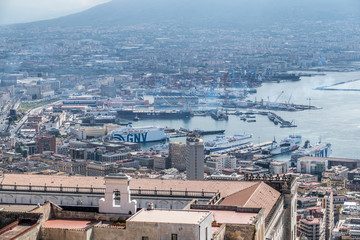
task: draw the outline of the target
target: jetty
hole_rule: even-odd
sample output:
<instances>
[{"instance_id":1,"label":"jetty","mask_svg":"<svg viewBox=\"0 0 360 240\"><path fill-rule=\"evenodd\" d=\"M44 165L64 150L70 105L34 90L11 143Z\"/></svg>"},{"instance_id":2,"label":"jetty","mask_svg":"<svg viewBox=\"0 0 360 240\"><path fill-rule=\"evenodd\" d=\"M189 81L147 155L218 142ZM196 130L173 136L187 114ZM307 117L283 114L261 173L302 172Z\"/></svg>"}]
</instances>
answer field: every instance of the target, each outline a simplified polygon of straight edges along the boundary
<instances>
[{"instance_id":1,"label":"jetty","mask_svg":"<svg viewBox=\"0 0 360 240\"><path fill-rule=\"evenodd\" d=\"M268 112L268 119L274 123L276 125L280 124L281 129L282 128L297 127L297 125L294 125L292 120L292 122L284 120L284 119L275 113L273 112Z\"/></svg>"},{"instance_id":2,"label":"jetty","mask_svg":"<svg viewBox=\"0 0 360 240\"><path fill-rule=\"evenodd\" d=\"M188 129L183 128L177 129L169 128L165 128L165 133L169 134L170 139L171 138L186 137L189 133L194 132L195 132L202 136L205 135L224 134L225 130L205 130L195 129L192 131Z\"/></svg>"}]
</instances>

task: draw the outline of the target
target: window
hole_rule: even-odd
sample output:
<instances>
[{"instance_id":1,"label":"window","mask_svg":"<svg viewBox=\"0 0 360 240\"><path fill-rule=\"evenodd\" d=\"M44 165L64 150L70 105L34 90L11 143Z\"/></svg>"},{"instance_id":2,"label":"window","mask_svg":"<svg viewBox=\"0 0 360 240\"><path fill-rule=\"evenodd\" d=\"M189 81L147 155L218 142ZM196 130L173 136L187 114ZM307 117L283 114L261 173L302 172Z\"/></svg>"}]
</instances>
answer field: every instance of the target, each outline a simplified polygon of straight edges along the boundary
<instances>
[{"instance_id":1,"label":"window","mask_svg":"<svg viewBox=\"0 0 360 240\"><path fill-rule=\"evenodd\" d=\"M171 240L178 240L178 238L177 234L171 234Z\"/></svg>"},{"instance_id":2,"label":"window","mask_svg":"<svg viewBox=\"0 0 360 240\"><path fill-rule=\"evenodd\" d=\"M149 237L145 236L142 236L142 240L149 240Z\"/></svg>"},{"instance_id":3,"label":"window","mask_svg":"<svg viewBox=\"0 0 360 240\"><path fill-rule=\"evenodd\" d=\"M120 206L120 192L118 191L114 191L113 194L113 206Z\"/></svg>"}]
</instances>

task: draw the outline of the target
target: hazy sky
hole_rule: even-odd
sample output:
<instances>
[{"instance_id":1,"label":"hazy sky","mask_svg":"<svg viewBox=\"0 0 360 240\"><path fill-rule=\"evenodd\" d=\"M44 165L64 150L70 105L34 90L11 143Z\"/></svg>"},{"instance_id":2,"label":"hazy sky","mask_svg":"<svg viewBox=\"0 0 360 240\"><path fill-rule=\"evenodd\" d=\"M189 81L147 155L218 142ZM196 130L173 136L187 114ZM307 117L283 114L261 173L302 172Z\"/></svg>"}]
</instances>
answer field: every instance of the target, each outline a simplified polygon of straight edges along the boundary
<instances>
[{"instance_id":1,"label":"hazy sky","mask_svg":"<svg viewBox=\"0 0 360 240\"><path fill-rule=\"evenodd\" d=\"M7 24L24 22L28 22L40 20L53 18L77 12L91 7L101 3L107 2L110 0L0 0L0 24Z\"/></svg>"}]
</instances>

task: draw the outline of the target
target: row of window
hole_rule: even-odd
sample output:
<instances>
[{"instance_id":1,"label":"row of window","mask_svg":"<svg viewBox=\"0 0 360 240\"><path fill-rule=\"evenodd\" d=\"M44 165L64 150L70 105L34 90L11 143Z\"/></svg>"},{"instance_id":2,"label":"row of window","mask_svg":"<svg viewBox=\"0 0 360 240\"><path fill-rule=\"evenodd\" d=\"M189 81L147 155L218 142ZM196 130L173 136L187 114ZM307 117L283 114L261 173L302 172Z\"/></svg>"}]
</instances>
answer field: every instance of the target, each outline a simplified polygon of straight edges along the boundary
<instances>
[{"instance_id":1,"label":"row of window","mask_svg":"<svg viewBox=\"0 0 360 240\"><path fill-rule=\"evenodd\" d=\"M178 238L177 234L171 234L171 240L178 240ZM142 240L149 240L149 237L145 236L144 237L143 235Z\"/></svg>"}]
</instances>

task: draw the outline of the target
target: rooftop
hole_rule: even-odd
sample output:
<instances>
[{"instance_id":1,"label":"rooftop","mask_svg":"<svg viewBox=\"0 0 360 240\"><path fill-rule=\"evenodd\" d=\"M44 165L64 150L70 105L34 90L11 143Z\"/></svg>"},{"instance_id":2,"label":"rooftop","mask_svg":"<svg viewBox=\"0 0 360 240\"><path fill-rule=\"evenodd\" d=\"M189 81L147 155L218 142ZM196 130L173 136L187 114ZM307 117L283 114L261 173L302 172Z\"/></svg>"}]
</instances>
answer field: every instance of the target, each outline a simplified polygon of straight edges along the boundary
<instances>
[{"instance_id":1,"label":"rooftop","mask_svg":"<svg viewBox=\"0 0 360 240\"><path fill-rule=\"evenodd\" d=\"M259 213L249 213L232 211L224 210L208 210L213 214L212 219L216 221L217 223L238 224L251 224L254 220L258 214Z\"/></svg>"},{"instance_id":2,"label":"rooftop","mask_svg":"<svg viewBox=\"0 0 360 240\"><path fill-rule=\"evenodd\" d=\"M93 222L91 221L78 220L60 219L52 219L45 222L45 228L49 228L68 229L85 229L85 228L93 225Z\"/></svg>"},{"instance_id":3,"label":"rooftop","mask_svg":"<svg viewBox=\"0 0 360 240\"><path fill-rule=\"evenodd\" d=\"M266 217L279 198L281 194L270 186L263 182L255 182L256 184L243 189L228 196L219 204L222 205L237 206L246 207L265 208L265 217Z\"/></svg>"},{"instance_id":4,"label":"rooftop","mask_svg":"<svg viewBox=\"0 0 360 240\"><path fill-rule=\"evenodd\" d=\"M209 211L200 211L186 210L188 211L182 210L169 210L155 209L153 210L147 210L141 211L136 214L127 220L127 222L143 222L166 223L189 224L198 224L211 214Z\"/></svg>"},{"instance_id":5,"label":"rooftop","mask_svg":"<svg viewBox=\"0 0 360 240\"><path fill-rule=\"evenodd\" d=\"M29 212L33 210L39 206L35 205L31 205L13 204L0 204L0 211L17 212Z\"/></svg>"},{"instance_id":6,"label":"rooftop","mask_svg":"<svg viewBox=\"0 0 360 240\"><path fill-rule=\"evenodd\" d=\"M172 189L174 191L195 191L214 192L219 191L222 197L226 197L233 194L258 184L260 182L252 181L211 181L189 180L168 180L158 179L138 178L140 179L133 178L130 182L130 189L147 189L168 190ZM4 184L12 185L16 183L16 185L24 185L28 186L30 184L33 186L51 186L76 187L84 187L105 188L105 184L104 177L74 176L44 175L35 175L13 174L4 174L2 178L0 178L0 184Z\"/></svg>"}]
</instances>

